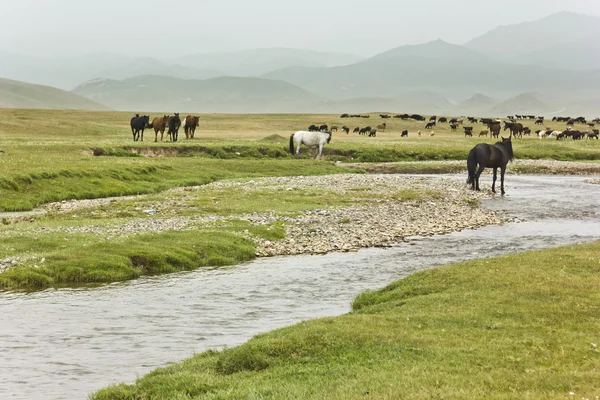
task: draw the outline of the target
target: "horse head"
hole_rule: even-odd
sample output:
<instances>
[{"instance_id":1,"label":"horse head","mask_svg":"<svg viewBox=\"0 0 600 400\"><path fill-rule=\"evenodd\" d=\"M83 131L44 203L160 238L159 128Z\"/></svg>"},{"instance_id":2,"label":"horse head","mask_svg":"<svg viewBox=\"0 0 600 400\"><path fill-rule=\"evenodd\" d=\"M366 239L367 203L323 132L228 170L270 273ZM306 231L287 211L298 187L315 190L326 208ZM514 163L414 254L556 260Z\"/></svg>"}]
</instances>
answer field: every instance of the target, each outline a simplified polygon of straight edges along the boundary
<instances>
[{"instance_id":1,"label":"horse head","mask_svg":"<svg viewBox=\"0 0 600 400\"><path fill-rule=\"evenodd\" d=\"M331 140L332 136L332 131L326 131L325 133L328 135L327 142L329 144Z\"/></svg>"}]
</instances>

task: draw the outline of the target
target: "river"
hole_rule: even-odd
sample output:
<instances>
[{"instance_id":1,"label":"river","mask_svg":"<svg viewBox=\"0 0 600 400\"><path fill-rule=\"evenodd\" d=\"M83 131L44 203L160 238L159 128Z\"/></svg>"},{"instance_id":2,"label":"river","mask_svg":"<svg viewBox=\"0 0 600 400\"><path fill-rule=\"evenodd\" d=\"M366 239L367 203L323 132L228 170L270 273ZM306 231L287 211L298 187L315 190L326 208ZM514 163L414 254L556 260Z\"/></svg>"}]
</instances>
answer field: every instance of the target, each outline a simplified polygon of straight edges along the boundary
<instances>
[{"instance_id":1,"label":"river","mask_svg":"<svg viewBox=\"0 0 600 400\"><path fill-rule=\"evenodd\" d=\"M376 288L420 270L463 260L592 241L600 239L600 186L584 183L584 177L547 176L508 176L506 197L497 196L483 202L485 207L506 212L515 222L433 237L416 237L390 248L365 249L351 253L332 253L325 255L264 258L233 267L195 271L151 277L93 288L52 289L31 293L0 293L0 399L85 399L89 393L113 383L129 382L155 368L190 357L196 352L241 344L256 334L317 317L338 315L349 311L352 299L362 291ZM447 176L449 180L459 179L464 184L464 176Z\"/></svg>"}]
</instances>

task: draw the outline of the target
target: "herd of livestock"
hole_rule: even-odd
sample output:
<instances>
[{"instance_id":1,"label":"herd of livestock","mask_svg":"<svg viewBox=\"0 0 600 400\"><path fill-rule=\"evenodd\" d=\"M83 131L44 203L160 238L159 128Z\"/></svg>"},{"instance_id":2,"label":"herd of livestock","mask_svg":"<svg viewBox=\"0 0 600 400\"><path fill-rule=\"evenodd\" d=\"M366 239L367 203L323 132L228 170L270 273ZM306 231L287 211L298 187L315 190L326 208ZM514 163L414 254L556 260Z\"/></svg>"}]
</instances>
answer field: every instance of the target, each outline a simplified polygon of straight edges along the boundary
<instances>
[{"instance_id":1,"label":"herd of livestock","mask_svg":"<svg viewBox=\"0 0 600 400\"><path fill-rule=\"evenodd\" d=\"M150 123L150 117L146 115L141 116L137 114L131 119L130 124L134 141L143 140L143 134L145 129L154 129L155 135L155 142L158 142L158 133L160 132L162 142L165 130L166 130L171 142L177 142L178 138L178 132L182 123L178 112L171 116L164 115L161 117L156 117ZM199 127L199 117L197 116L188 115L185 119L184 131L187 139L193 139L195 134L196 127Z\"/></svg>"},{"instance_id":2,"label":"herd of livestock","mask_svg":"<svg viewBox=\"0 0 600 400\"><path fill-rule=\"evenodd\" d=\"M525 115L519 115L509 116L505 119L487 118L461 117L452 118L432 116L428 118L419 114L400 114L392 116L387 114L379 114L380 119L396 118L403 120L411 120L425 123L424 130L430 130L428 136L434 136L433 129L440 124L448 124L451 131L457 131L460 126L463 130L465 137L472 137L474 133L474 125L478 123L484 125L485 129L479 131L478 136L498 138L502 130L509 130L512 137L519 138L532 135L532 129L524 125L529 121L542 128L534 131L539 139L552 137L558 140L569 138L575 140L587 138L592 139L599 139L599 129L594 129L596 124L600 123L600 117L588 122L585 117L553 117L551 122L566 123L565 130L556 130L546 126L546 120L543 116ZM165 130L171 142L178 142L178 132L182 123L178 112L170 116L166 115L154 118L151 122L149 116L136 114L131 120L131 128L134 141L143 140L144 129L154 129L156 143L158 140L158 133L160 133L160 140L163 141ZM337 132L339 129L347 134L351 132L375 138L378 131L385 132L388 123L384 122L375 126L368 125L363 127L358 126L354 128L344 125L340 129L337 125L313 124L308 127L308 132ZM199 116L188 115L184 121L184 131L187 139L193 139L199 123ZM340 119L357 118L368 119L371 115L351 114L341 114ZM409 137L407 129L401 131L400 137ZM416 133L421 137L421 130ZM473 124L468 126L464 124Z\"/></svg>"},{"instance_id":3,"label":"herd of livestock","mask_svg":"<svg viewBox=\"0 0 600 400\"><path fill-rule=\"evenodd\" d=\"M433 129L439 124L449 124L450 130L455 132L461 125L466 137L473 137L474 126L464 126L465 120L470 124L482 124L487 128L480 131L478 136L498 138L502 130L509 130L512 137L519 138L526 136L531 136L532 129L524 125L526 120L533 120L535 125L545 125L546 120L544 116L522 115L507 116L506 120L491 118L460 117L452 118L432 116L428 118L419 114L400 114L392 116L385 114L380 114L381 119L396 118L404 120L424 121L426 130ZM542 129L535 130L535 134L541 139L548 137L554 137L558 140L569 138L576 140L585 138L594 139L599 139L599 129L594 129L596 124L600 122L600 117L588 122L585 117L553 117L552 122L566 123L566 128L562 130L556 130L549 127ZM387 125L384 123L374 128L370 126L353 128L353 132L370 136L376 136L377 130L385 131ZM369 116L362 115L342 114L339 118L368 118ZM327 129L326 125L317 126L312 124L308 130L320 130ZM408 137L408 130L403 130L400 137ZM351 130L348 126L343 126L342 130L347 133ZM578 129L577 124L585 126L585 130ZM433 136L435 131L431 131L429 136ZM332 127L332 130L337 130L337 127ZM417 134L421 136L420 129Z\"/></svg>"}]
</instances>

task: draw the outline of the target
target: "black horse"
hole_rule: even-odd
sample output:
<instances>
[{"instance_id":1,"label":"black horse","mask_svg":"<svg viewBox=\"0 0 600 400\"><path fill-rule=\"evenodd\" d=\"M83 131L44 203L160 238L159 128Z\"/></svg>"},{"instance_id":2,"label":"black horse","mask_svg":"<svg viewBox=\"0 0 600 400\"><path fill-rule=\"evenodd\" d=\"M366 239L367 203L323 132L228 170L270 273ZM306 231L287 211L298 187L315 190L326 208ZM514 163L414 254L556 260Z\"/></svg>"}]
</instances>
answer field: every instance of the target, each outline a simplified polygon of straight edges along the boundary
<instances>
[{"instance_id":1,"label":"black horse","mask_svg":"<svg viewBox=\"0 0 600 400\"><path fill-rule=\"evenodd\" d=\"M145 115L140 117L138 113L137 115L131 119L130 124L134 141L138 141L140 138L143 142L143 134L144 130L149 124L149 116Z\"/></svg>"},{"instance_id":2,"label":"black horse","mask_svg":"<svg viewBox=\"0 0 600 400\"><path fill-rule=\"evenodd\" d=\"M179 115L179 113L174 113L174 116L169 117L168 124L168 134L171 138L171 142L177 142L178 136L178 131L181 125L181 121Z\"/></svg>"},{"instance_id":3,"label":"black horse","mask_svg":"<svg viewBox=\"0 0 600 400\"><path fill-rule=\"evenodd\" d=\"M467 184L471 184L473 190L480 190L479 183L479 177L485 168L493 168L493 179L492 190L495 194L495 184L497 177L497 169L501 168L501 194L505 195L504 184L504 177L507 163L514 158L512 146L511 137L508 138L502 138L502 141L491 145L484 143L477 144L469 153L467 160L468 175Z\"/></svg>"}]
</instances>

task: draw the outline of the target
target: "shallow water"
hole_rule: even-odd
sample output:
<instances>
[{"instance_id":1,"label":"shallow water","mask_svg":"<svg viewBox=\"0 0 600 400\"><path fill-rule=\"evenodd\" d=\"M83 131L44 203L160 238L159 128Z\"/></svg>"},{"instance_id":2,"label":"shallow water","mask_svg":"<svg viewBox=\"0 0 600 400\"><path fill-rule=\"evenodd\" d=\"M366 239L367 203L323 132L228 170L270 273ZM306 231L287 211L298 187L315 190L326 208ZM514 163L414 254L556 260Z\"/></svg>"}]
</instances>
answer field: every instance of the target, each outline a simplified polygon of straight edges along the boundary
<instances>
[{"instance_id":1,"label":"shallow water","mask_svg":"<svg viewBox=\"0 0 600 400\"><path fill-rule=\"evenodd\" d=\"M458 261L600 239L600 185L585 184L581 177L511 176L507 180L507 196L498 196L483 202L485 207L506 212L518 222L439 236L410 238L409 242L385 249L366 249L353 253L335 253L319 256L297 256L268 258L229 268L195 271L147 278L95 288L81 289L51 289L34 293L0 293L0 399L83 399L91 392L112 383L129 382L155 368L191 356L195 352L243 343L255 334L316 317L338 315L349 311L352 299L363 290L376 288L420 270ZM447 176L449 180L464 180L464 176ZM489 177L483 177L482 186L490 185Z\"/></svg>"}]
</instances>

